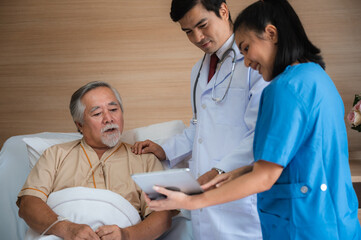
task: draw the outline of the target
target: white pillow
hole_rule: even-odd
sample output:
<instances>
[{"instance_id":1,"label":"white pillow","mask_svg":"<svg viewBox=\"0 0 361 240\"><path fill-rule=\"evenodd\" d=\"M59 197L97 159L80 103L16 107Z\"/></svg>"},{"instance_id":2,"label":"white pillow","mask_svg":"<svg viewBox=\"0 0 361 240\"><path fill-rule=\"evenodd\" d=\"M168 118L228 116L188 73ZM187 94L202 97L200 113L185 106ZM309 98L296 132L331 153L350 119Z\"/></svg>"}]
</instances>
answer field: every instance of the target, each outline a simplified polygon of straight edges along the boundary
<instances>
[{"instance_id":1,"label":"white pillow","mask_svg":"<svg viewBox=\"0 0 361 240\"><path fill-rule=\"evenodd\" d=\"M51 137L50 135L49 138L45 137L26 137L22 139L26 144L28 153L29 163L30 168L33 168L36 163L44 151L48 148L54 145L62 143L68 142L82 138L82 135L79 133L51 133Z\"/></svg>"},{"instance_id":2,"label":"white pillow","mask_svg":"<svg viewBox=\"0 0 361 240\"><path fill-rule=\"evenodd\" d=\"M185 128L185 124L180 120L175 120L167 122L155 124L126 131L123 132L121 139L121 141L129 144L133 144L137 141L141 141L149 139L159 144L163 144L167 139L173 136L182 132ZM22 140L26 143L29 160L30 168L33 168L36 163L45 150L53 145L72 141L83 137L80 133L48 133L46 137L24 137Z\"/></svg>"},{"instance_id":3,"label":"white pillow","mask_svg":"<svg viewBox=\"0 0 361 240\"><path fill-rule=\"evenodd\" d=\"M169 138L177 134L182 133L186 126L181 120L175 120L173 121L165 122L151 125L130 130L126 131L122 134L121 141L128 143L132 145L137 141L143 141L149 139L161 145Z\"/></svg>"}]
</instances>

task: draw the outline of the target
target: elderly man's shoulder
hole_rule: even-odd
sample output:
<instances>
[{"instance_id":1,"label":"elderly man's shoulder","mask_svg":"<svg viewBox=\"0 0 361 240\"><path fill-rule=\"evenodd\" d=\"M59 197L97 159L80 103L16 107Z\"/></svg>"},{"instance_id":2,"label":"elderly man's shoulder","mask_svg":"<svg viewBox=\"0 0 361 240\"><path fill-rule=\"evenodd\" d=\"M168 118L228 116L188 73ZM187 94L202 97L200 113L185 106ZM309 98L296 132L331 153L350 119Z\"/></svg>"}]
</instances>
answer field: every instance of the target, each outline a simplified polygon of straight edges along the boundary
<instances>
[{"instance_id":1,"label":"elderly man's shoulder","mask_svg":"<svg viewBox=\"0 0 361 240\"><path fill-rule=\"evenodd\" d=\"M132 159L130 160L133 170L135 170L134 173L139 172L141 172L160 171L164 169L161 162L158 159L155 155L151 153L141 154L137 155L133 153L131 149L131 145L124 143L125 148L128 153L128 157ZM137 170L134 169L139 169Z\"/></svg>"},{"instance_id":2,"label":"elderly man's shoulder","mask_svg":"<svg viewBox=\"0 0 361 240\"><path fill-rule=\"evenodd\" d=\"M127 143L123 143L123 144L125 147L127 152L134 158L140 161L157 161L158 163L159 159L152 153L146 153L137 155L133 153L131 149L132 145L131 145Z\"/></svg>"},{"instance_id":3,"label":"elderly man's shoulder","mask_svg":"<svg viewBox=\"0 0 361 240\"><path fill-rule=\"evenodd\" d=\"M82 139L78 139L76 140L70 141L53 145L44 150L44 154L46 155L51 153L55 154L62 153L68 153L75 148L79 146L80 146L81 140Z\"/></svg>"},{"instance_id":4,"label":"elderly man's shoulder","mask_svg":"<svg viewBox=\"0 0 361 240\"><path fill-rule=\"evenodd\" d=\"M56 144L48 148L49 149L60 149L64 150L73 149L75 147L80 145L82 139L78 139L70 141L69 141L62 143Z\"/></svg>"}]
</instances>

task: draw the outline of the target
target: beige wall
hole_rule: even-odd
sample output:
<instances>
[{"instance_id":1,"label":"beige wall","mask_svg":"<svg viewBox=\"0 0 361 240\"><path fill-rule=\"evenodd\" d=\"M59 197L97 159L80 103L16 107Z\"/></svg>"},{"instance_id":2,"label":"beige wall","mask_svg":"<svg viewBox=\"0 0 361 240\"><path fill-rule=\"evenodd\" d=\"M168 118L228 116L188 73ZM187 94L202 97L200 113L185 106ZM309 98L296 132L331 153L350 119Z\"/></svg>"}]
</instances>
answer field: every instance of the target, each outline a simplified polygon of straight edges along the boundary
<instances>
[{"instance_id":1,"label":"beige wall","mask_svg":"<svg viewBox=\"0 0 361 240\"><path fill-rule=\"evenodd\" d=\"M68 104L70 96L75 89L87 82L95 80L104 80L115 86L120 92L124 100L126 129L177 119L182 119L187 125L192 115L189 95L190 89L189 77L191 67L203 53L189 43L184 33L180 31L178 24L172 22L169 17L170 0L127 0L74 0L52 1L48 0L26 1L1 0L0 5L0 136L0 147L9 136L47 131L71 132L75 130L68 111ZM337 86L345 104L346 113L351 107L354 93L361 92L361 74L359 70L361 66L361 28L361 0L356 0L293 0L291 2L299 14L312 41L321 48L327 64L327 71ZM233 19L240 10L253 1L245 0L228 0ZM361 134L354 131L348 131L351 150L361 149Z\"/></svg>"}]
</instances>

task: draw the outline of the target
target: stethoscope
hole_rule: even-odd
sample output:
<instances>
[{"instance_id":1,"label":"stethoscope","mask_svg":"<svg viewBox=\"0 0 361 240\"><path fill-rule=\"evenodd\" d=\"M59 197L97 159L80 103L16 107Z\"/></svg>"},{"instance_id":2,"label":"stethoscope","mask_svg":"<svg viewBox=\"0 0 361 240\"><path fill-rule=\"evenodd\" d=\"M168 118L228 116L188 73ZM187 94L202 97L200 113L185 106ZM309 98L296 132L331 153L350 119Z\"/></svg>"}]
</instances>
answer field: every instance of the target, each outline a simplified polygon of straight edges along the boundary
<instances>
[{"instance_id":1,"label":"stethoscope","mask_svg":"<svg viewBox=\"0 0 361 240\"><path fill-rule=\"evenodd\" d=\"M214 102L218 103L222 102L227 94L231 84L233 77L236 61L236 53L234 49L233 48L229 48L222 56L222 57L217 67L216 72L215 80L214 80L212 88L212 93L211 97ZM231 69L230 80L226 89L222 97L216 97L215 90L215 88L219 72L219 70L223 64L226 58L232 56L229 56L231 52L233 52L232 67ZM207 54L204 54L198 73L194 84L193 91L193 105L194 113L193 118L192 120L193 124L197 124L197 117L196 96L196 90L201 70L202 70L203 65L206 55Z\"/></svg>"}]
</instances>

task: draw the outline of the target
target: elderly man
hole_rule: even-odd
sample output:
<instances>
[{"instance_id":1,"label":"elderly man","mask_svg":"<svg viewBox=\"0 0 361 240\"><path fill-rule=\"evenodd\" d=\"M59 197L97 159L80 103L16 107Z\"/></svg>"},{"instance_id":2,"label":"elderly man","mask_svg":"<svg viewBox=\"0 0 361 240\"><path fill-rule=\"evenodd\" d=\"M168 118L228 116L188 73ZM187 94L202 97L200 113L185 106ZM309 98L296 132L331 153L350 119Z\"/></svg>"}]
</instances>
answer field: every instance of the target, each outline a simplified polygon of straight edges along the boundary
<instances>
[{"instance_id":1,"label":"elderly man","mask_svg":"<svg viewBox=\"0 0 361 240\"><path fill-rule=\"evenodd\" d=\"M162 170L162 166L156 157L152 154L137 156L132 153L129 145L120 142L120 138L123 128L123 111L121 99L118 92L108 84L103 82L91 82L77 90L71 98L70 107L71 114L79 132L83 134L83 138L72 142L53 146L46 150L30 173L26 182L18 197L19 214L34 231L49 235L55 235L65 239L154 239L158 237L170 227L172 217L168 211L158 212L152 212L147 208L142 192L131 179L131 174L138 172L145 172ZM46 201L51 193L73 187L79 187L107 189L120 195L129 202L136 209L143 220L132 226L121 228L116 225L103 225L94 231L89 225L74 223L59 216L47 205Z\"/></svg>"}]
</instances>

